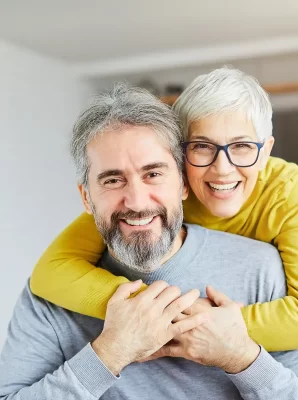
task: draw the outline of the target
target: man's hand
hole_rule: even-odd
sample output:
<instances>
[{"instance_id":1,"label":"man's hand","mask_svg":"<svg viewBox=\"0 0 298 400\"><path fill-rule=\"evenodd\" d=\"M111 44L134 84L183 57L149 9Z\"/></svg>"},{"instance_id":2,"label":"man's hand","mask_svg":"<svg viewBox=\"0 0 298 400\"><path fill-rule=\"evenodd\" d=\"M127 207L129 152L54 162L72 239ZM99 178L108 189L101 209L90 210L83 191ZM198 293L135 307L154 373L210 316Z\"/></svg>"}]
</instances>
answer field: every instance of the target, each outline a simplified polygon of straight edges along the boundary
<instances>
[{"instance_id":1,"label":"man's hand","mask_svg":"<svg viewBox=\"0 0 298 400\"><path fill-rule=\"evenodd\" d=\"M210 301L214 303L217 307L211 307L207 304L198 303L191 306L187 311L192 313L197 312L202 317L201 321L205 321L195 328L174 338L175 340L164 346L145 361L167 356L176 357L182 357L207 366L215 366L220 368L229 373L238 373L244 370L255 361L260 351L259 346L251 340L248 334L247 329L240 310L241 306L231 300L224 294L209 286L207 288L207 295Z\"/></svg>"},{"instance_id":2,"label":"man's hand","mask_svg":"<svg viewBox=\"0 0 298 400\"><path fill-rule=\"evenodd\" d=\"M155 282L144 291L131 298L131 295L140 289L142 281L137 281L130 283L126 283L120 286L110 300L108 304L104 328L100 336L92 343L92 347L107 367L116 375L127 365L133 362L140 360L149 356L169 341L174 337L194 328L200 324L202 319L200 314L191 315L186 318L180 320L174 321L178 315L193 304L199 296L199 291L194 289L181 296L181 292L179 288L174 286L169 286L165 281L159 281Z\"/></svg>"}]
</instances>

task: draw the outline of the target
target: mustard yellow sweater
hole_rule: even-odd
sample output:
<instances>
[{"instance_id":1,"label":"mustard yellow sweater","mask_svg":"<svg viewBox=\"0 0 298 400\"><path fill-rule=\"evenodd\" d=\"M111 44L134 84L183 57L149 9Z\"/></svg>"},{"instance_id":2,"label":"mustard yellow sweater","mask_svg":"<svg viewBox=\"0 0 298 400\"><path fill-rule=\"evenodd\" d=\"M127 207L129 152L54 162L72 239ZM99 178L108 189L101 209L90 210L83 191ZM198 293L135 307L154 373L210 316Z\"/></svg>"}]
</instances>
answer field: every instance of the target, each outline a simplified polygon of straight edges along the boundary
<instances>
[{"instance_id":1,"label":"mustard yellow sweater","mask_svg":"<svg viewBox=\"0 0 298 400\"><path fill-rule=\"evenodd\" d=\"M257 303L243 308L243 314L250 335L256 342L261 344L269 351L298 349L298 166L277 158L270 158L265 170L261 172L253 193L237 215L231 218L223 219L214 216L191 194L184 204L185 222L198 224L207 228L230 232L273 244L278 248L282 258L287 281L288 295L284 298L261 304ZM120 284L128 280L123 277L117 277L103 269L94 267L105 247L102 238L97 230L92 216L84 213L60 234L45 252L35 267L31 280L31 288L33 293L67 309L98 318L104 318L107 302Z\"/></svg>"}]
</instances>

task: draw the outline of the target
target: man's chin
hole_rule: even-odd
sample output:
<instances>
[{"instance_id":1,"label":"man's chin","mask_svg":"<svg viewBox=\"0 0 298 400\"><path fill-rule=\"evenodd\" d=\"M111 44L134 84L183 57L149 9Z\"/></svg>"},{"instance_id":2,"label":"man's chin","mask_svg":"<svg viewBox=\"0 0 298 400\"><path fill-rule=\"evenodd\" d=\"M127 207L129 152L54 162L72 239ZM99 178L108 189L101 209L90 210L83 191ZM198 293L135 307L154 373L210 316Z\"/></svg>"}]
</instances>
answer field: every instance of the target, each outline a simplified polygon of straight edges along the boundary
<instances>
[{"instance_id":1,"label":"man's chin","mask_svg":"<svg viewBox=\"0 0 298 400\"><path fill-rule=\"evenodd\" d=\"M128 246L145 246L149 248L153 249L154 247L158 242L161 238L160 235L156 235L150 230L146 230L148 231L137 231L133 232L127 237L122 236L123 238L123 242Z\"/></svg>"}]
</instances>

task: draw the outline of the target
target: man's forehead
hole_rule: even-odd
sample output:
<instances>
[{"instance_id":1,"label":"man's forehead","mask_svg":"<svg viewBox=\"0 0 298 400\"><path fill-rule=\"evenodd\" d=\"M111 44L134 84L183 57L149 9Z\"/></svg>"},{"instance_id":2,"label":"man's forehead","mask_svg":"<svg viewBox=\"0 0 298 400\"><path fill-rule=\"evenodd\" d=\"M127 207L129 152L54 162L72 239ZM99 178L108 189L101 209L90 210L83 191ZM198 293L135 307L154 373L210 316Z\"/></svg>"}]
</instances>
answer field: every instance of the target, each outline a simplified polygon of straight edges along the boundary
<instances>
[{"instance_id":1,"label":"man's forehead","mask_svg":"<svg viewBox=\"0 0 298 400\"><path fill-rule=\"evenodd\" d=\"M168 148L169 144L165 137L162 133L157 131L150 127L144 126L123 126L123 127L116 129L107 130L103 132L98 133L88 145L87 148L95 147L99 150L101 149L103 150L108 147L116 149L121 146L122 147L140 146L143 144L159 147L165 150Z\"/></svg>"},{"instance_id":2,"label":"man's forehead","mask_svg":"<svg viewBox=\"0 0 298 400\"><path fill-rule=\"evenodd\" d=\"M106 132L97 136L93 141L88 144L87 149L88 157L91 165L95 163L100 170L115 169L124 170L131 167L140 170L147 165L160 164L165 163L169 165L175 162L174 158L164 140L161 139L156 132L149 129L143 130L141 126L139 129L110 132Z\"/></svg>"}]
</instances>

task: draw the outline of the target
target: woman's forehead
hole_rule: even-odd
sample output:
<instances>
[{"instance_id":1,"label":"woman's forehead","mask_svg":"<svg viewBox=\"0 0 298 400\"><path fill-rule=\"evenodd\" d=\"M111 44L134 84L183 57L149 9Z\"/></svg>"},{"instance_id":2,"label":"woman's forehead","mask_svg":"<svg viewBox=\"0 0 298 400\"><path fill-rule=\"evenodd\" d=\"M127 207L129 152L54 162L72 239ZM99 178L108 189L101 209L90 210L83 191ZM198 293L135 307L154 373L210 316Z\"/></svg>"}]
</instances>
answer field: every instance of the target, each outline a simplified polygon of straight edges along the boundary
<instances>
[{"instance_id":1,"label":"woman's forehead","mask_svg":"<svg viewBox=\"0 0 298 400\"><path fill-rule=\"evenodd\" d=\"M234 112L232 113L227 113L208 116L197 121L191 122L189 129L189 140L212 140L216 141L221 140L229 141L246 140L256 140L256 134L254 126L244 113Z\"/></svg>"}]
</instances>

